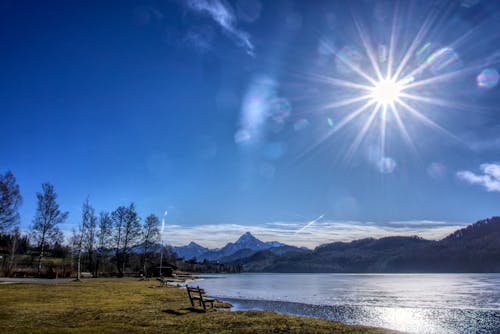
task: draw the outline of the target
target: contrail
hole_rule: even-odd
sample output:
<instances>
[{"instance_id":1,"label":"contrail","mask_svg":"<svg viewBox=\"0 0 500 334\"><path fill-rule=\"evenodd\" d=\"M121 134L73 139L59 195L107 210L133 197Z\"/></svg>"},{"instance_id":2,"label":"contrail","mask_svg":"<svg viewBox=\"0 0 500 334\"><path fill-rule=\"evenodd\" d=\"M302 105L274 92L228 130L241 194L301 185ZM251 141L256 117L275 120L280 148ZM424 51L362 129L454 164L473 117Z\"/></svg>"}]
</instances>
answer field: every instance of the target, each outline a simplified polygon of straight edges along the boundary
<instances>
[{"instance_id":1,"label":"contrail","mask_svg":"<svg viewBox=\"0 0 500 334\"><path fill-rule=\"evenodd\" d=\"M167 216L168 212L166 211L165 210L164 215L162 219L162 221L161 234L163 235L165 224L165 217Z\"/></svg>"},{"instance_id":2,"label":"contrail","mask_svg":"<svg viewBox=\"0 0 500 334\"><path fill-rule=\"evenodd\" d=\"M304 226L298 230L297 230L295 234L299 233L303 231L307 228L314 224L315 223L320 220L324 217L324 214L321 215L309 222Z\"/></svg>"}]
</instances>

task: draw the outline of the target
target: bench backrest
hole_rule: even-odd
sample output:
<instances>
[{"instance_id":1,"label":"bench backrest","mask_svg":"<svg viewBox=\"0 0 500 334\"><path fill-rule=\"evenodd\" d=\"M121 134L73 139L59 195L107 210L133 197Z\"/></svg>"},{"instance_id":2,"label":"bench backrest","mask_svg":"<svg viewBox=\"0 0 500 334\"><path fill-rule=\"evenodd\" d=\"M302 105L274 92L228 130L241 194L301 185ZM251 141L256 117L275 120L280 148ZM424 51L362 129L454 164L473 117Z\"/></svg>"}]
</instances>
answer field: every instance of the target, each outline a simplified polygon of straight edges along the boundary
<instances>
[{"instance_id":1,"label":"bench backrest","mask_svg":"<svg viewBox=\"0 0 500 334\"><path fill-rule=\"evenodd\" d=\"M192 287L186 286L190 300L191 299L194 297L194 298L198 298L202 300L203 300L203 293L204 291L198 287Z\"/></svg>"}]
</instances>

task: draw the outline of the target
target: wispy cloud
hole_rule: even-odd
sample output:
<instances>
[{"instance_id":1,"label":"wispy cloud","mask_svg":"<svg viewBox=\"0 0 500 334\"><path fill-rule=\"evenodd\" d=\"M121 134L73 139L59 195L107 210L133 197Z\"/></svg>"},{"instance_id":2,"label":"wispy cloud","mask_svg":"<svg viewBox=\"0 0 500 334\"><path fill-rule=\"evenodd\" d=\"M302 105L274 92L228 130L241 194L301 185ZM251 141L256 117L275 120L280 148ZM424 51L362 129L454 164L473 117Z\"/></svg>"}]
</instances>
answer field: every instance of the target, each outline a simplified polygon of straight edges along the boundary
<instances>
[{"instance_id":1,"label":"wispy cloud","mask_svg":"<svg viewBox=\"0 0 500 334\"><path fill-rule=\"evenodd\" d=\"M236 42L240 46L244 48L249 55L254 55L254 46L248 33L237 28L237 20L233 10L229 3L223 0L189 0L187 3L188 8L197 13L210 16L218 25L223 31L226 34Z\"/></svg>"},{"instance_id":2,"label":"wispy cloud","mask_svg":"<svg viewBox=\"0 0 500 334\"><path fill-rule=\"evenodd\" d=\"M339 241L349 241L369 237L379 238L389 236L412 236L416 235L428 239L437 240L464 226L466 224L427 220L417 221L402 221L379 224L371 222L349 221L318 221L321 219L315 219L313 224L309 222L274 222L261 225L250 226L235 224L213 224L189 226L171 225L165 227L164 242L173 245L184 245L192 241L211 248L224 246L228 242L233 242L245 232L250 232L263 241L279 241L287 244L312 248L321 244ZM307 229L302 228L307 225Z\"/></svg>"},{"instance_id":3,"label":"wispy cloud","mask_svg":"<svg viewBox=\"0 0 500 334\"><path fill-rule=\"evenodd\" d=\"M469 183L483 186L487 191L494 192L500 192L500 163L488 163L480 165L481 174L479 174L469 171L461 171L457 172L457 177Z\"/></svg>"},{"instance_id":4,"label":"wispy cloud","mask_svg":"<svg viewBox=\"0 0 500 334\"><path fill-rule=\"evenodd\" d=\"M203 53L211 49L214 33L212 28L208 26L204 26L201 28L197 28L189 30L185 35L183 42L189 46L193 47L202 53Z\"/></svg>"}]
</instances>

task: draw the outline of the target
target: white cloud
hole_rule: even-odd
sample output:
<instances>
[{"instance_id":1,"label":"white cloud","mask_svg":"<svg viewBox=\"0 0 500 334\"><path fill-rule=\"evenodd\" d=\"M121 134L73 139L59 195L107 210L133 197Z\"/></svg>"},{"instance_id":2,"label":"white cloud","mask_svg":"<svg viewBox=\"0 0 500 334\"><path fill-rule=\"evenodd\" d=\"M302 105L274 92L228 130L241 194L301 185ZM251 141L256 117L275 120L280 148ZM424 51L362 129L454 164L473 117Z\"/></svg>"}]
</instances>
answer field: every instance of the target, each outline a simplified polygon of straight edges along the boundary
<instances>
[{"instance_id":1,"label":"white cloud","mask_svg":"<svg viewBox=\"0 0 500 334\"><path fill-rule=\"evenodd\" d=\"M487 191L494 192L500 192L500 163L489 163L480 165L481 174L477 174L473 172L469 171L461 171L457 172L457 176L461 179L472 184L477 184L485 187Z\"/></svg>"},{"instance_id":2,"label":"white cloud","mask_svg":"<svg viewBox=\"0 0 500 334\"><path fill-rule=\"evenodd\" d=\"M228 242L233 242L246 232L250 232L262 241L279 241L291 245L313 248L321 244L339 241L350 241L370 237L379 238L389 236L418 236L428 239L438 240L463 227L466 224L427 220L417 221L403 221L378 224L371 222L349 221L320 221L316 220L304 229L308 222L274 222L261 225L248 226L235 224L213 224L189 226L170 225L165 227L164 238L164 243L174 245L184 245L192 241L211 248L224 246Z\"/></svg>"},{"instance_id":3,"label":"white cloud","mask_svg":"<svg viewBox=\"0 0 500 334\"><path fill-rule=\"evenodd\" d=\"M230 5L225 0L190 0L186 3L190 9L201 14L209 15L221 28L229 37L236 41L238 45L244 48L249 55L254 55L254 46L250 39L250 35L246 32L238 29L236 25L237 21L235 14Z\"/></svg>"},{"instance_id":4,"label":"white cloud","mask_svg":"<svg viewBox=\"0 0 500 334\"><path fill-rule=\"evenodd\" d=\"M398 221L390 222L386 223L389 225L404 226L425 226L438 225L442 225L447 226L445 225L450 225L450 223L443 221L420 220L411 220L409 221Z\"/></svg>"}]
</instances>

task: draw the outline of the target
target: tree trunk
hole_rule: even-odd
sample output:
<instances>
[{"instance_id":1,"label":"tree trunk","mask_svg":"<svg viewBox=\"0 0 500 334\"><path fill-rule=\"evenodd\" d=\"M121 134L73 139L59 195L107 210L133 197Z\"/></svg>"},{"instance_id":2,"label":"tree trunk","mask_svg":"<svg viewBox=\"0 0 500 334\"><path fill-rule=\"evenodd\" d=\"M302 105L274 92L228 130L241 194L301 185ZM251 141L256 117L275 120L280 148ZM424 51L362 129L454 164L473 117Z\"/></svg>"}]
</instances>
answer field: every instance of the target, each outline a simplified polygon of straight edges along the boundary
<instances>
[{"instance_id":1,"label":"tree trunk","mask_svg":"<svg viewBox=\"0 0 500 334\"><path fill-rule=\"evenodd\" d=\"M38 276L40 276L41 272L42 265L42 261L44 254L45 243L45 239L46 238L42 237L41 249L40 252L38 264Z\"/></svg>"},{"instance_id":2,"label":"tree trunk","mask_svg":"<svg viewBox=\"0 0 500 334\"><path fill-rule=\"evenodd\" d=\"M13 234L11 242L10 258L8 266L8 275L9 277L12 273L15 267L15 257L17 246L18 237L17 234Z\"/></svg>"},{"instance_id":3,"label":"tree trunk","mask_svg":"<svg viewBox=\"0 0 500 334\"><path fill-rule=\"evenodd\" d=\"M95 273L95 277L97 278L99 274L99 270L100 268L99 269L101 262L101 256L98 251L97 255L96 253L96 258Z\"/></svg>"},{"instance_id":4,"label":"tree trunk","mask_svg":"<svg viewBox=\"0 0 500 334\"><path fill-rule=\"evenodd\" d=\"M122 260L122 267L121 276L123 276L125 271L125 264L126 260L125 255L124 253L124 258Z\"/></svg>"},{"instance_id":5,"label":"tree trunk","mask_svg":"<svg viewBox=\"0 0 500 334\"><path fill-rule=\"evenodd\" d=\"M78 252L77 270L77 276L76 280L79 281L80 281L81 275L81 248Z\"/></svg>"}]
</instances>

